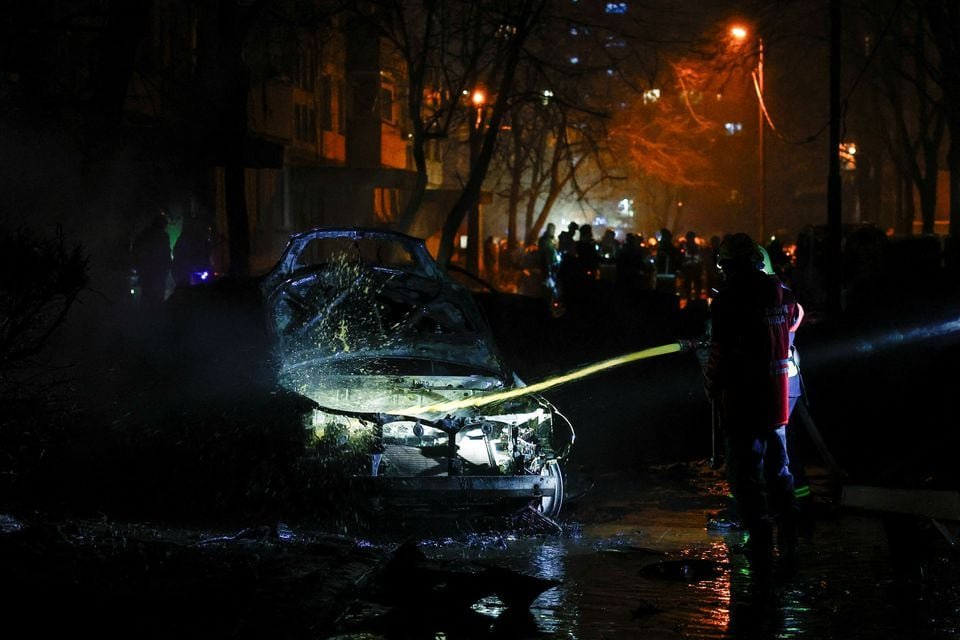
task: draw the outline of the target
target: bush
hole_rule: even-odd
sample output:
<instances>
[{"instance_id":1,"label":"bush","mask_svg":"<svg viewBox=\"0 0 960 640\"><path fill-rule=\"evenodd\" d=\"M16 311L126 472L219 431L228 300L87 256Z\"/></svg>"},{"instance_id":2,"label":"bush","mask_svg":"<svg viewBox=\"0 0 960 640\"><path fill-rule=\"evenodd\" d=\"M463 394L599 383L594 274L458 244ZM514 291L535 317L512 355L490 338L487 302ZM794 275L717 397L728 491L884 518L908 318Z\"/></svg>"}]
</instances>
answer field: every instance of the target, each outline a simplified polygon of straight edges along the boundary
<instances>
[{"instance_id":1,"label":"bush","mask_svg":"<svg viewBox=\"0 0 960 640\"><path fill-rule=\"evenodd\" d=\"M68 248L59 230L53 238L40 237L26 230L11 231L0 227L0 398L10 400L12 395L30 394L34 390L21 373L33 366L32 358L40 354L57 328L61 326L80 292L86 287L89 277L88 258L80 244Z\"/></svg>"}]
</instances>

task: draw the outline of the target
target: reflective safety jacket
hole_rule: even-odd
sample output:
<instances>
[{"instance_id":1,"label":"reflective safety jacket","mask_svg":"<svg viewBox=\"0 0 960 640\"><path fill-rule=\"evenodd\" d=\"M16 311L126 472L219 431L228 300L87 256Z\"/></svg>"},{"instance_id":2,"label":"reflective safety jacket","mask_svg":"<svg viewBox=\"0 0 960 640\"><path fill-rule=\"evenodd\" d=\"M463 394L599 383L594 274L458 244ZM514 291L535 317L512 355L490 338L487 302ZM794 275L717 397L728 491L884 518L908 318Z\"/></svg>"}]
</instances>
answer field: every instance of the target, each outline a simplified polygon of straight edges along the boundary
<instances>
[{"instance_id":1,"label":"reflective safety jacket","mask_svg":"<svg viewBox=\"0 0 960 640\"><path fill-rule=\"evenodd\" d=\"M710 397L720 402L720 409L729 430L775 428L787 423L789 419L788 381L790 350L790 330L799 315L794 294L775 277L758 270L746 269L728 273L726 286L716 295L711 305L712 332L710 353L705 372L707 392Z\"/></svg>"}]
</instances>

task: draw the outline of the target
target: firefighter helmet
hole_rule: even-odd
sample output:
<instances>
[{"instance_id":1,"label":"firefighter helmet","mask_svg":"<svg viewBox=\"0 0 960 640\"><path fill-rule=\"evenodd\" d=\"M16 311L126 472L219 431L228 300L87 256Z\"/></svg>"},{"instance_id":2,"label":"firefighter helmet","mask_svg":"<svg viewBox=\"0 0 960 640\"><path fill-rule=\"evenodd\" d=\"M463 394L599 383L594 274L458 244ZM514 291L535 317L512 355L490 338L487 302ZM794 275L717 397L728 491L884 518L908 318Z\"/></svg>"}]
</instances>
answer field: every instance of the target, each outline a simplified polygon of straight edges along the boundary
<instances>
[{"instance_id":1,"label":"firefighter helmet","mask_svg":"<svg viewBox=\"0 0 960 640\"><path fill-rule=\"evenodd\" d=\"M717 264L722 268L729 264L748 264L754 266L762 265L763 258L758 246L746 233L735 233L725 238L719 246Z\"/></svg>"}]
</instances>

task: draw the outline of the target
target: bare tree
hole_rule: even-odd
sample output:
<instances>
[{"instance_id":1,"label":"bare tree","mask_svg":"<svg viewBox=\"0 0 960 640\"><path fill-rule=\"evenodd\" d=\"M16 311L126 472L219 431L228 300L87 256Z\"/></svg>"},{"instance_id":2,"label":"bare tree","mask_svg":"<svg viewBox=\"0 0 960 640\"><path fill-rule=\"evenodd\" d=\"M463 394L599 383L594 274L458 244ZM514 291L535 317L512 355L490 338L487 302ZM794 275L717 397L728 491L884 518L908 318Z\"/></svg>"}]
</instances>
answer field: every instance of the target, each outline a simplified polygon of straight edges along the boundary
<instances>
[{"instance_id":1,"label":"bare tree","mask_svg":"<svg viewBox=\"0 0 960 640\"><path fill-rule=\"evenodd\" d=\"M432 141L448 139L456 129L463 126L467 118L468 104L462 96L480 85L493 91L503 71L509 46L523 46L516 39L514 17L497 3L480 0L469 0L408 2L403 0L375 0L353 9L375 25L381 38L390 45L402 62L408 85L406 96L411 149L417 175L414 187L397 222L398 227L406 231L414 225L428 182L426 146Z\"/></svg>"},{"instance_id":2,"label":"bare tree","mask_svg":"<svg viewBox=\"0 0 960 640\"><path fill-rule=\"evenodd\" d=\"M960 238L960 5L950 0L932 0L922 3L936 49L936 58L930 61L932 73L940 85L943 95L943 105L948 129L950 133L950 147L947 154L947 164L950 174L950 236L955 240Z\"/></svg>"},{"instance_id":3,"label":"bare tree","mask_svg":"<svg viewBox=\"0 0 960 640\"><path fill-rule=\"evenodd\" d=\"M661 93L634 93L627 108L618 110L611 124L611 144L617 156L625 160L626 169L633 177L646 210L652 214L655 228L674 228L680 221L670 219L680 190L711 187L717 182L712 145L717 140L720 124L697 109L691 97L706 92L711 76L699 70L691 63L675 63L667 67Z\"/></svg>"},{"instance_id":4,"label":"bare tree","mask_svg":"<svg viewBox=\"0 0 960 640\"><path fill-rule=\"evenodd\" d=\"M581 132L576 135L556 130L558 108L564 110L567 124L589 118L604 118L608 116L590 102L604 97L594 91L592 78L613 69L616 63L608 36L613 31L598 18L596 9L583 10L538 0L511 3L494 0L463 0L453 3L385 1L373 3L378 10L372 14L384 36L402 54L411 84L408 96L412 149L418 175L417 188L406 206L398 226L408 229L417 215L427 183L425 144L432 140L447 139L466 122L467 105L461 94L477 86L486 88L489 100L482 111L479 149L475 153L460 197L449 212L444 226L439 258L442 264L449 260L454 236L468 211L474 206L497 148L498 137L504 124L509 123L514 152L497 157L510 159L502 169L513 177L509 189L510 246L517 244L516 219L522 193L535 200L541 194L529 184L520 184L537 148L528 146L543 131L545 110L533 108L548 90L554 95L548 126L553 134L547 138L558 151L554 158L539 160L548 173L541 175L540 186L553 185L552 192L545 193L547 205L525 231L535 233L564 187L575 183L575 173L569 170L583 164L583 154L564 147L569 143L586 147L594 136ZM628 47L622 33L614 43ZM616 50L616 55L629 56L630 52Z\"/></svg>"},{"instance_id":5,"label":"bare tree","mask_svg":"<svg viewBox=\"0 0 960 640\"><path fill-rule=\"evenodd\" d=\"M495 148L499 131L509 108L509 103L506 97L510 95L524 45L540 19L546 4L546 0L524 0L516 7L507 5L508 13L497 15L495 26L492 36L502 42L480 80L485 86L497 87L495 95L502 98L494 101L489 120L483 131L482 144L475 160L471 166L471 174L461 195L453 206L443 226L438 261L445 267L450 260L455 235L467 212L479 201L481 188ZM477 34L480 39L484 38L484 34Z\"/></svg>"},{"instance_id":6,"label":"bare tree","mask_svg":"<svg viewBox=\"0 0 960 640\"><path fill-rule=\"evenodd\" d=\"M897 173L918 192L923 234L933 233L937 201L937 183L946 129L946 123L941 91L931 74L930 62L935 58L930 34L917 4L910 2L873 2L862 5L859 16L868 36L857 35L858 47L851 47L851 52L863 68L868 69L869 92L868 99L875 108L863 112L870 115L857 118L863 131L872 132L883 144ZM911 216L897 215L898 232L912 233L912 197L905 209Z\"/></svg>"}]
</instances>

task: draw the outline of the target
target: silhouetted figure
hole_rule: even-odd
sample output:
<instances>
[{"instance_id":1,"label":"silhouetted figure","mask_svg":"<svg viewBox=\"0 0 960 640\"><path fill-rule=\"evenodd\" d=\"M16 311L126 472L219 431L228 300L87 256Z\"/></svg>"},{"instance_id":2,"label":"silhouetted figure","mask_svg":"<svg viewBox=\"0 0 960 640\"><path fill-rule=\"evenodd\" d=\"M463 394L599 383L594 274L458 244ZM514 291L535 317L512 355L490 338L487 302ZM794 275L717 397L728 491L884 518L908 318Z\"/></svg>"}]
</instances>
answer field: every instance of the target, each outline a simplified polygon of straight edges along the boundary
<instances>
[{"instance_id":1,"label":"silhouetted figure","mask_svg":"<svg viewBox=\"0 0 960 640\"><path fill-rule=\"evenodd\" d=\"M498 259L499 247L493 236L488 236L483 243L484 270L486 273L486 277L491 281L495 279L498 271Z\"/></svg>"},{"instance_id":2,"label":"silhouetted figure","mask_svg":"<svg viewBox=\"0 0 960 640\"><path fill-rule=\"evenodd\" d=\"M579 234L579 239L566 251L561 253L561 263L558 270L558 277L560 293L565 305L577 315L587 306L591 282L595 282L597 270L599 266L599 253L589 225L578 226L574 222L567 228L570 233L567 238L571 237L575 226Z\"/></svg>"},{"instance_id":3,"label":"silhouetted figure","mask_svg":"<svg viewBox=\"0 0 960 640\"><path fill-rule=\"evenodd\" d=\"M543 284L548 293L551 300L556 300L559 294L557 283L557 269L560 262L560 258L554 223L548 223L543 233L538 240L538 258Z\"/></svg>"},{"instance_id":4,"label":"silhouetted figure","mask_svg":"<svg viewBox=\"0 0 960 640\"><path fill-rule=\"evenodd\" d=\"M717 235L713 235L710 239L710 245L706 267L706 274L708 290L708 295L712 296L714 291L718 291L722 283L722 273L718 265L719 249L721 242L721 237Z\"/></svg>"},{"instance_id":5,"label":"silhouetted figure","mask_svg":"<svg viewBox=\"0 0 960 640\"><path fill-rule=\"evenodd\" d=\"M608 263L614 262L615 258L620 247L620 244L613 229L607 228L599 242L601 261Z\"/></svg>"},{"instance_id":6,"label":"silhouetted figure","mask_svg":"<svg viewBox=\"0 0 960 640\"><path fill-rule=\"evenodd\" d=\"M574 254L576 251L576 241L575 236L579 228L578 224L574 222L570 222L566 230L560 233L558 237L558 248L562 256L569 254Z\"/></svg>"},{"instance_id":7,"label":"silhouetted figure","mask_svg":"<svg viewBox=\"0 0 960 640\"><path fill-rule=\"evenodd\" d=\"M649 275L652 271L652 265L649 259L649 254L642 242L642 237L628 232L622 246L616 255L616 281L618 289L623 293L629 295L635 295L638 291L649 288L648 281Z\"/></svg>"},{"instance_id":8,"label":"silhouetted figure","mask_svg":"<svg viewBox=\"0 0 960 640\"><path fill-rule=\"evenodd\" d=\"M679 250L674 244L672 234L667 228L661 228L658 234L659 239L656 249L655 263L657 278L657 290L672 293L676 291L676 275L680 268L682 257Z\"/></svg>"},{"instance_id":9,"label":"silhouetted figure","mask_svg":"<svg viewBox=\"0 0 960 640\"><path fill-rule=\"evenodd\" d=\"M683 283L683 295L689 300L696 300L700 298L703 290L704 268L702 257L703 253L701 248L697 243L697 234L693 231L688 231L685 236L685 242L683 248L681 262L681 272Z\"/></svg>"},{"instance_id":10,"label":"silhouetted figure","mask_svg":"<svg viewBox=\"0 0 960 640\"><path fill-rule=\"evenodd\" d=\"M134 241L132 248L132 263L137 272L141 295L140 305L145 317L150 318L157 312L165 299L167 279L170 271L171 261L169 238L166 230L167 218L165 214L160 213L155 216L150 225L140 233Z\"/></svg>"},{"instance_id":11,"label":"silhouetted figure","mask_svg":"<svg viewBox=\"0 0 960 640\"><path fill-rule=\"evenodd\" d=\"M579 239L576 243L574 251L563 254L558 272L559 288L565 314L575 331L587 331L589 327L597 328L597 319L600 314L599 295L599 273L600 259L599 248L593 238L590 225L580 225L579 230Z\"/></svg>"},{"instance_id":12,"label":"silhouetted figure","mask_svg":"<svg viewBox=\"0 0 960 640\"><path fill-rule=\"evenodd\" d=\"M774 273L783 279L785 271L790 266L790 259L784 249L782 241L777 238L773 238L765 248L769 257L772 268Z\"/></svg>"},{"instance_id":13,"label":"silhouetted figure","mask_svg":"<svg viewBox=\"0 0 960 640\"><path fill-rule=\"evenodd\" d=\"M180 235L173 249L173 261L172 265L174 281L177 287L188 286L209 278L212 268L210 257L211 243L211 235L209 225L205 224L196 214L184 218Z\"/></svg>"},{"instance_id":14,"label":"silhouetted figure","mask_svg":"<svg viewBox=\"0 0 960 640\"><path fill-rule=\"evenodd\" d=\"M579 227L580 237L576 244L576 250L580 265L580 269L584 272L584 276L588 279L597 277L600 264L600 254L598 245L592 234L592 229L590 225L583 225Z\"/></svg>"}]
</instances>

